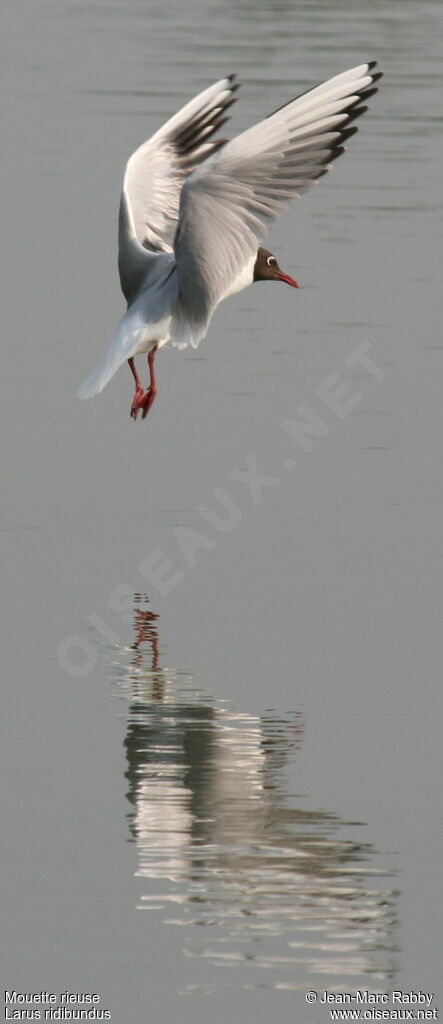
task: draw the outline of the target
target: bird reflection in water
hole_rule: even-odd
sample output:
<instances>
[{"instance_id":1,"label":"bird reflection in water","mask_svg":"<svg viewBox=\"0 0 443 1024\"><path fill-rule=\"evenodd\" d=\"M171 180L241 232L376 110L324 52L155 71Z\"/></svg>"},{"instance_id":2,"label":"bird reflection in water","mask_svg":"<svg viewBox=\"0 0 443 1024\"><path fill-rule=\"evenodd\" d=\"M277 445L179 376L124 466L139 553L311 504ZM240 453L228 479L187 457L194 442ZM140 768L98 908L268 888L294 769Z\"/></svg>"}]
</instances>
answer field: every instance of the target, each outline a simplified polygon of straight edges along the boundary
<instances>
[{"instance_id":1,"label":"bird reflection in water","mask_svg":"<svg viewBox=\"0 0 443 1024\"><path fill-rule=\"evenodd\" d=\"M384 987L393 975L396 892L382 888L382 871L374 866L375 851L371 845L340 836L351 827L332 813L311 808L307 797L288 792L288 770L303 740L304 724L301 712L280 714L270 710L259 717L238 711L198 687L193 673L162 668L157 615L148 609L146 595L135 594L135 639L128 664L120 666L120 683L130 703L126 739L128 798L131 804L130 831L137 848L138 876L150 881L138 907L159 912L162 921L184 928L184 954L194 959L195 983L188 987L199 989L198 966L204 965L203 989L208 988L208 977L218 965L232 968L230 978L234 984L291 989L311 988L313 983L330 988Z\"/></svg>"}]
</instances>

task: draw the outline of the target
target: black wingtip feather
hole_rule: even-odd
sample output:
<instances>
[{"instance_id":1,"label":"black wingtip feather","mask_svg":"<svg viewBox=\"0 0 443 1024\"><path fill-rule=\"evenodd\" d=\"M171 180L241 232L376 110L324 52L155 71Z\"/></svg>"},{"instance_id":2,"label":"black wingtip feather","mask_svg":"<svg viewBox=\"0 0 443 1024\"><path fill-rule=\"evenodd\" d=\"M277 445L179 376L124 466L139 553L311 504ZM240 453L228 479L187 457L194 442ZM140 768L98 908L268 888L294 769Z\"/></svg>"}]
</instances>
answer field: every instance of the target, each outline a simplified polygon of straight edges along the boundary
<instances>
[{"instance_id":1,"label":"black wingtip feather","mask_svg":"<svg viewBox=\"0 0 443 1024\"><path fill-rule=\"evenodd\" d=\"M241 82L237 81L237 76L235 73L230 75L226 76L229 83L229 87L232 93L236 92L241 86Z\"/></svg>"},{"instance_id":2,"label":"black wingtip feather","mask_svg":"<svg viewBox=\"0 0 443 1024\"><path fill-rule=\"evenodd\" d=\"M345 152L345 146L343 145L337 145L331 153L330 157L328 159L328 164L329 164L333 161L344 152Z\"/></svg>"},{"instance_id":3,"label":"black wingtip feather","mask_svg":"<svg viewBox=\"0 0 443 1024\"><path fill-rule=\"evenodd\" d=\"M348 127L341 129L340 133L342 142L347 140L359 130L358 126L353 126L348 128Z\"/></svg>"},{"instance_id":4,"label":"black wingtip feather","mask_svg":"<svg viewBox=\"0 0 443 1024\"><path fill-rule=\"evenodd\" d=\"M227 118L223 116L235 101L235 97L232 97L219 106L217 115L213 110L205 111L198 117L193 118L178 131L175 137L176 144L182 152L182 155L189 152L195 145L208 140L217 128L226 121ZM211 132L204 131L211 126ZM200 136L203 131L203 137Z\"/></svg>"},{"instance_id":5,"label":"black wingtip feather","mask_svg":"<svg viewBox=\"0 0 443 1024\"><path fill-rule=\"evenodd\" d=\"M224 116L220 116L210 121L208 125L198 125L195 131L190 130L176 139L183 156L189 154L193 149L205 144L210 140L212 136L229 118Z\"/></svg>"},{"instance_id":6,"label":"black wingtip feather","mask_svg":"<svg viewBox=\"0 0 443 1024\"><path fill-rule=\"evenodd\" d=\"M351 112L346 123L346 127L357 118L359 117L368 110L368 106L364 105L360 107L357 106L352 108Z\"/></svg>"},{"instance_id":7,"label":"black wingtip feather","mask_svg":"<svg viewBox=\"0 0 443 1024\"><path fill-rule=\"evenodd\" d=\"M369 88L369 89L361 93L360 100L360 101L363 100L365 102L374 95L378 92L378 88L379 87L375 86L373 88Z\"/></svg>"}]
</instances>

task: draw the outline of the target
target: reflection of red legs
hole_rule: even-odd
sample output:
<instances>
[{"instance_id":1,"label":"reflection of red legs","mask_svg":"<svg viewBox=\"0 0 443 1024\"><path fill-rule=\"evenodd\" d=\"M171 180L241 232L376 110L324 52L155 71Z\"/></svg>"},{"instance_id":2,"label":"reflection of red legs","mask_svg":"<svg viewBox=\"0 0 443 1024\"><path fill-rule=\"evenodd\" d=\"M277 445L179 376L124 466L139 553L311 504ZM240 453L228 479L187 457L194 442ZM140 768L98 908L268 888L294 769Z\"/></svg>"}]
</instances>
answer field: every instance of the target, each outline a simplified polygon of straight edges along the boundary
<instances>
[{"instance_id":1,"label":"reflection of red legs","mask_svg":"<svg viewBox=\"0 0 443 1024\"><path fill-rule=\"evenodd\" d=\"M131 660L131 665L137 674L132 675L131 679L135 682L140 679L143 688L138 692L143 694L144 700L148 699L144 687L149 678L151 689L151 699L157 701L163 701L166 681L164 671L160 666L160 650L157 623L159 618L158 614L136 606L149 602L146 594L134 593L134 627L135 637L132 646L133 656ZM137 685L134 690L137 694Z\"/></svg>"},{"instance_id":2,"label":"reflection of red legs","mask_svg":"<svg viewBox=\"0 0 443 1024\"><path fill-rule=\"evenodd\" d=\"M157 384L154 363L155 354L157 350L157 345L155 345L148 355L148 361L150 377L149 386L145 393L141 379L136 369L133 357L128 362L135 381L136 389L135 395L131 407L131 417L136 420L140 407L142 410L142 420L146 417L153 403L157 393Z\"/></svg>"},{"instance_id":3,"label":"reflection of red legs","mask_svg":"<svg viewBox=\"0 0 443 1024\"><path fill-rule=\"evenodd\" d=\"M148 642L151 646L152 652L152 670L158 669L159 660L159 641L156 621L159 616L154 613L140 609L136 609L135 616L135 622L136 640L133 647L137 654L133 662L134 665L141 666L145 656L139 649L141 644Z\"/></svg>"}]
</instances>

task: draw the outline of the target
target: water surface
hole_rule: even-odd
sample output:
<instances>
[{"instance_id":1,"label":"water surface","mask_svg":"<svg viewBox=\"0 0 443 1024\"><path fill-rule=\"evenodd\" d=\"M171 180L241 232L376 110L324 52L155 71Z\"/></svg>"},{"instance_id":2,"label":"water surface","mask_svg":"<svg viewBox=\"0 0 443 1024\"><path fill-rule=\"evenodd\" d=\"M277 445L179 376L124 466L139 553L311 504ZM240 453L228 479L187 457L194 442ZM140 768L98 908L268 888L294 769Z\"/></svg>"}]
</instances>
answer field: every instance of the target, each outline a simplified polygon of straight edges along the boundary
<instances>
[{"instance_id":1,"label":"water surface","mask_svg":"<svg viewBox=\"0 0 443 1024\"><path fill-rule=\"evenodd\" d=\"M148 1014L168 1020L326 1021L325 1007L305 1005L306 990L413 989L439 993L440 959L441 816L437 812L441 769L441 345L437 283L441 202L441 7L436 3L247 2L180 5L96 0L92 3L7 4L7 29L1 47L5 111L3 170L5 259L3 319L4 617L3 750L5 941L5 988L96 991L115 1020L136 1024ZM219 310L198 353L160 352L158 402L145 424L130 422L131 382L125 367L96 402L77 403L74 389L98 361L123 307L117 283L115 225L122 170L129 153L190 95L233 70L244 84L231 121L234 133L314 83L364 60L378 58L386 77L347 153L325 180L274 226L269 242L283 265L303 285L299 292L261 287L244 292ZM324 397L339 384L351 400L348 412L338 416ZM303 446L293 432L301 414L317 425Z\"/></svg>"}]
</instances>

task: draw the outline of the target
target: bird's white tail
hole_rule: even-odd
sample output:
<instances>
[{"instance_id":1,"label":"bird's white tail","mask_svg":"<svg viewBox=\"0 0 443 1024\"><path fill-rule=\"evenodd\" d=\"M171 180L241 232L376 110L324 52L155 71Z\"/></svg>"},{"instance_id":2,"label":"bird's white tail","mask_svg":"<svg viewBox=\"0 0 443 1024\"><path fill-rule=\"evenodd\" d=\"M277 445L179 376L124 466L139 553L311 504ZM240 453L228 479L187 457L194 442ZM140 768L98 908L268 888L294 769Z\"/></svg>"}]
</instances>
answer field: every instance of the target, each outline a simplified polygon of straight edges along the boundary
<instances>
[{"instance_id":1,"label":"bird's white tail","mask_svg":"<svg viewBox=\"0 0 443 1024\"><path fill-rule=\"evenodd\" d=\"M112 342L108 349L102 362L80 386L77 391L77 397L83 400L95 396L101 392L122 364L134 355L143 338L146 326L138 316L125 314L119 324Z\"/></svg>"}]
</instances>

